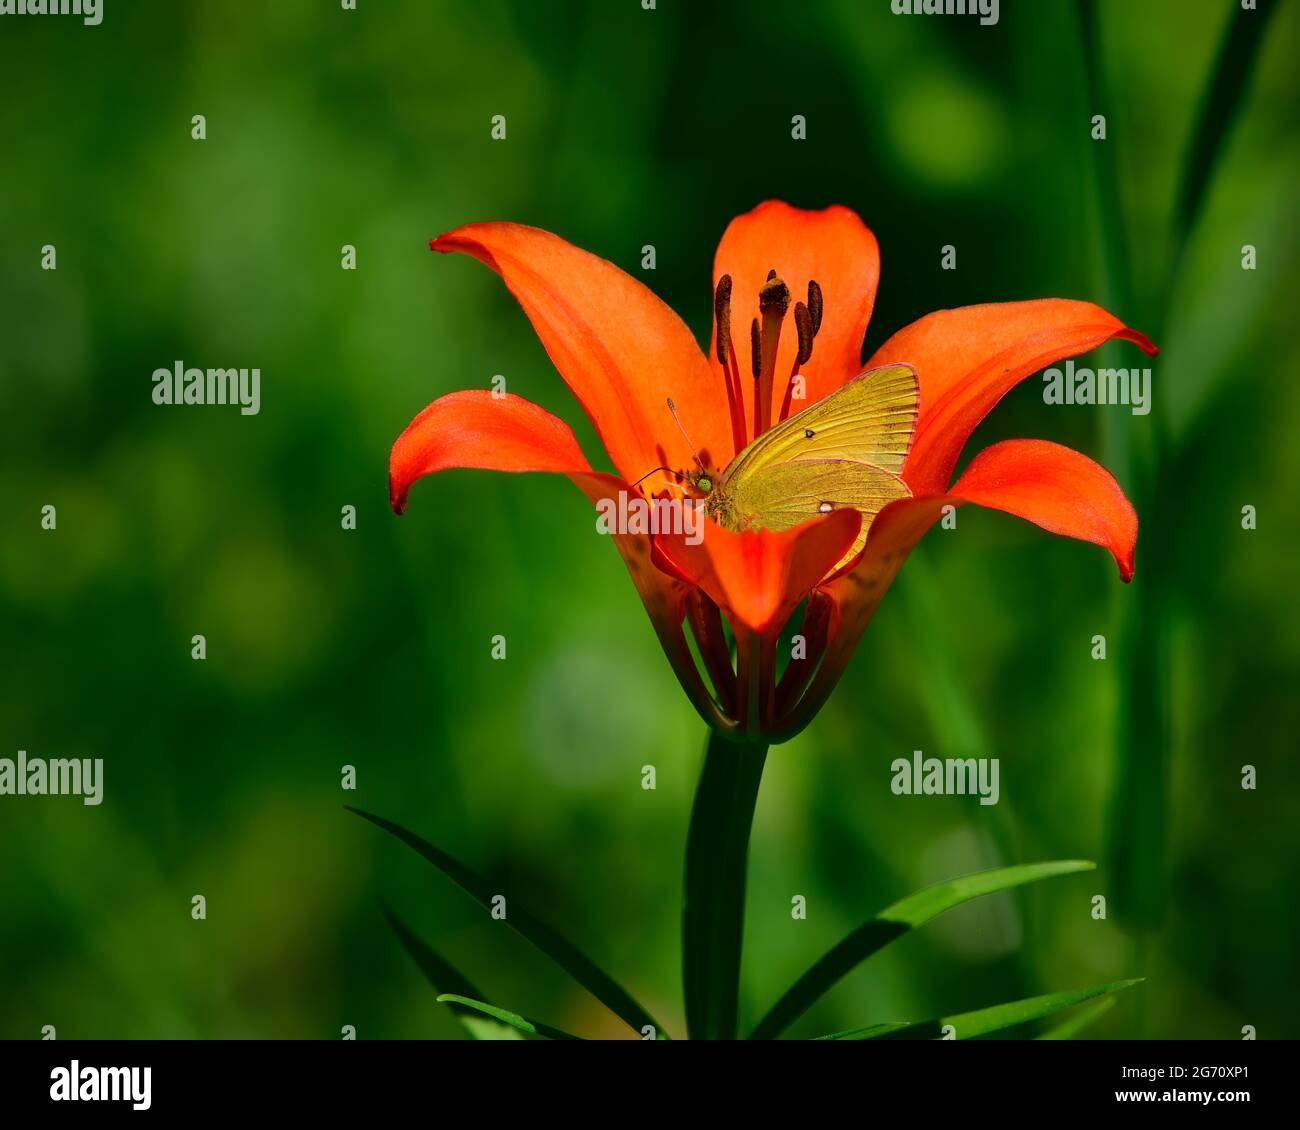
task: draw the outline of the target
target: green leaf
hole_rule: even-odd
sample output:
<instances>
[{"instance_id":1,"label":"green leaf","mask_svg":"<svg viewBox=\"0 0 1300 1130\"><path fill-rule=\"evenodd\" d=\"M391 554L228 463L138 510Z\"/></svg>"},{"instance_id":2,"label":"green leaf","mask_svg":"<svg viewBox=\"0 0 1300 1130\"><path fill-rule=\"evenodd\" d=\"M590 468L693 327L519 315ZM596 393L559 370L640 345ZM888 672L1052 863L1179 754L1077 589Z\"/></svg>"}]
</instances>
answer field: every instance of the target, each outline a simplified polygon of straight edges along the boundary
<instances>
[{"instance_id":1,"label":"green leaf","mask_svg":"<svg viewBox=\"0 0 1300 1130\"><path fill-rule=\"evenodd\" d=\"M1235 4L1231 27L1220 49L1212 79L1203 98L1182 180L1177 213L1180 243L1187 238L1198 214L1227 134L1243 100L1243 96L1270 17L1278 6L1275 0L1261 0L1256 9L1247 9Z\"/></svg>"},{"instance_id":2,"label":"green leaf","mask_svg":"<svg viewBox=\"0 0 1300 1130\"><path fill-rule=\"evenodd\" d=\"M1069 860L1024 865L981 872L940 883L913 894L892 905L849 935L808 970L773 1007L751 1034L750 1039L772 1039L779 1035L842 977L889 942L926 923L944 911L975 898L1046 878L1095 869L1093 862Z\"/></svg>"},{"instance_id":3,"label":"green leaf","mask_svg":"<svg viewBox=\"0 0 1300 1130\"><path fill-rule=\"evenodd\" d=\"M893 1032L911 1027L908 1022L896 1021L894 1022L884 1022L848 1032L820 1037L817 1039L828 1040L836 1039L855 1040L866 1040L882 1038Z\"/></svg>"},{"instance_id":4,"label":"green leaf","mask_svg":"<svg viewBox=\"0 0 1300 1130\"><path fill-rule=\"evenodd\" d=\"M1147 527L1142 554L1144 581L1126 602L1116 650L1123 657L1113 668L1119 701L1114 782L1107 837L1112 907L1143 936L1161 925L1168 897L1170 802L1168 781L1174 725L1173 645L1168 633L1185 598L1181 551L1175 533L1157 523ZM1244 104L1247 86L1276 3L1264 0L1253 10L1235 4L1230 26L1203 95L1174 209L1173 248L1162 294L1174 294L1188 242L1207 195L1233 123ZM1106 464L1125 484L1138 514L1156 512L1180 478L1179 450L1169 450L1167 412L1153 414L1146 455L1137 449L1131 470L1126 454L1107 453ZM1132 415L1123 412L1113 417L1122 436L1133 427ZM1153 327L1158 342L1162 339L1161 322ZM1123 439L1124 448L1137 447L1133 440Z\"/></svg>"},{"instance_id":5,"label":"green leaf","mask_svg":"<svg viewBox=\"0 0 1300 1130\"><path fill-rule=\"evenodd\" d=\"M381 902L381 908L398 939L421 970L437 994L452 994L477 1000L484 995L443 957L424 942L405 924L387 904ZM455 1003L452 1009L473 1038L487 1040L522 1040L516 1029L486 1017L476 1010Z\"/></svg>"},{"instance_id":6,"label":"green leaf","mask_svg":"<svg viewBox=\"0 0 1300 1130\"><path fill-rule=\"evenodd\" d=\"M578 1040L582 1038L545 1024L481 1001L454 994L442 994L437 999L441 1002L451 1004L453 1008L464 1008L475 1010L525 1034L534 1035L553 1040Z\"/></svg>"},{"instance_id":7,"label":"green leaf","mask_svg":"<svg viewBox=\"0 0 1300 1130\"><path fill-rule=\"evenodd\" d=\"M1070 990L1006 1003L977 1011L908 1024L881 1024L820 1037L824 1040L898 1039L921 1040L942 1038L944 1028L951 1025L958 1040L975 1038L1042 1018L1096 997L1113 993L1138 983L1143 979L1139 978L1111 983L1086 989Z\"/></svg>"},{"instance_id":8,"label":"green leaf","mask_svg":"<svg viewBox=\"0 0 1300 1130\"><path fill-rule=\"evenodd\" d=\"M1115 997L1106 996L1084 1009L1065 1021L1036 1037L1037 1040L1069 1040L1109 1011L1115 1005Z\"/></svg>"},{"instance_id":9,"label":"green leaf","mask_svg":"<svg viewBox=\"0 0 1300 1130\"><path fill-rule=\"evenodd\" d=\"M529 913L511 898L505 923L556 962L596 998L640 1034L645 1027L653 1026L657 1038L668 1039L665 1030L632 996L569 941ZM502 893L497 885L491 884L467 866L402 826L346 804L346 809L374 824L409 846L489 910L494 897Z\"/></svg>"},{"instance_id":10,"label":"green leaf","mask_svg":"<svg viewBox=\"0 0 1300 1130\"><path fill-rule=\"evenodd\" d=\"M1121 189L1123 183L1116 143L1082 140L1095 180L1095 194L1100 230L1105 304L1125 318L1133 316L1130 254ZM1077 0L1076 6L1080 20L1081 44L1088 111L1089 115L1100 115L1112 124L1116 122L1105 73L1106 55L1104 51L1099 0Z\"/></svg>"}]
</instances>

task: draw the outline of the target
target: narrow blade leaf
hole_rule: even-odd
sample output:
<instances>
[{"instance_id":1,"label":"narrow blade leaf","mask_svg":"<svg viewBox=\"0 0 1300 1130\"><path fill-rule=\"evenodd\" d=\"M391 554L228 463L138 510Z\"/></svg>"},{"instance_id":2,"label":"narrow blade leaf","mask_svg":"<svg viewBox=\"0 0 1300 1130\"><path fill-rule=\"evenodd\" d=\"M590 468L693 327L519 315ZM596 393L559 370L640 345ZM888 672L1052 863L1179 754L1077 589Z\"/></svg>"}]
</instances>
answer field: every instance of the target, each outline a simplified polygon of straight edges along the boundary
<instances>
[{"instance_id":1,"label":"narrow blade leaf","mask_svg":"<svg viewBox=\"0 0 1300 1130\"><path fill-rule=\"evenodd\" d=\"M1050 877L1095 869L1095 864L1089 861L1067 860L1024 865L981 872L943 882L915 893L893 904L849 935L812 966L773 1007L751 1034L750 1039L772 1039L779 1035L840 979L867 958L895 939L928 922L944 911L978 897Z\"/></svg>"},{"instance_id":2,"label":"narrow blade leaf","mask_svg":"<svg viewBox=\"0 0 1300 1130\"><path fill-rule=\"evenodd\" d=\"M421 939L386 904L381 903L382 910L398 939L423 973L437 994L451 994L479 1000L484 995L450 963ZM473 1038L487 1040L518 1040L522 1038L517 1030L459 1004L452 1004L453 1012Z\"/></svg>"},{"instance_id":3,"label":"narrow blade leaf","mask_svg":"<svg viewBox=\"0 0 1300 1130\"><path fill-rule=\"evenodd\" d=\"M582 1038L540 1022L481 1001L454 994L443 994L437 998L441 1002L450 1004L454 1008L463 1008L477 1011L502 1023L520 1032L553 1040L565 1040L574 1041Z\"/></svg>"},{"instance_id":4,"label":"narrow blade leaf","mask_svg":"<svg viewBox=\"0 0 1300 1130\"><path fill-rule=\"evenodd\" d=\"M1115 996L1106 996L1084 1009L1080 1009L1078 1013L1038 1036L1036 1040L1071 1040L1081 1031L1089 1026L1110 1010L1115 1004Z\"/></svg>"},{"instance_id":5,"label":"narrow blade leaf","mask_svg":"<svg viewBox=\"0 0 1300 1130\"><path fill-rule=\"evenodd\" d=\"M646 1026L652 1026L658 1038L667 1039L664 1029L634 998L572 943L526 911L519 902L511 899L505 923L557 963L596 998L640 1034ZM493 896L501 894L499 886L488 882L467 866L406 828L383 818L348 805L344 807L387 832L414 850L484 906L491 909Z\"/></svg>"},{"instance_id":6,"label":"narrow blade leaf","mask_svg":"<svg viewBox=\"0 0 1300 1130\"><path fill-rule=\"evenodd\" d=\"M1240 108L1270 18L1278 6L1275 0L1261 0L1257 8L1248 9L1239 5L1234 6L1231 26L1219 52L1211 81L1204 94L1182 180L1177 213L1180 239L1185 239L1193 226L1211 180L1214 169L1233 121Z\"/></svg>"},{"instance_id":7,"label":"narrow blade leaf","mask_svg":"<svg viewBox=\"0 0 1300 1130\"><path fill-rule=\"evenodd\" d=\"M1141 982L1141 978L1115 982L1086 989L1070 990L1006 1003L967 1013L902 1025L881 1024L820 1037L824 1040L903 1039L912 1040L942 1039L946 1027L951 1027L957 1040L972 1039L1048 1016L1091 999L1116 992Z\"/></svg>"}]
</instances>

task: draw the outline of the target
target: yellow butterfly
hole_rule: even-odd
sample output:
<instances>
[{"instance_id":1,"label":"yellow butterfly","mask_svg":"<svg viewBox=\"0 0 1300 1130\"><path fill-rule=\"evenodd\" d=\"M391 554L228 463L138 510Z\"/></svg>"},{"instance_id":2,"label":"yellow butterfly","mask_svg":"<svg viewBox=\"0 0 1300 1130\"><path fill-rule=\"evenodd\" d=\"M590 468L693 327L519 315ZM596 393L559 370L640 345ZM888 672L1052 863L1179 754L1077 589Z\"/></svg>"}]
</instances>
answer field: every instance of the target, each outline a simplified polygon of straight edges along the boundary
<instances>
[{"instance_id":1,"label":"yellow butterfly","mask_svg":"<svg viewBox=\"0 0 1300 1130\"><path fill-rule=\"evenodd\" d=\"M705 513L730 531L760 527L780 531L836 509L853 508L863 513L862 531L841 565L861 551L872 519L887 504L912 494L900 476L913 439L919 404L919 386L915 370L907 364L896 364L864 371L832 393L753 439L718 476L705 469L680 473L705 499Z\"/></svg>"}]
</instances>

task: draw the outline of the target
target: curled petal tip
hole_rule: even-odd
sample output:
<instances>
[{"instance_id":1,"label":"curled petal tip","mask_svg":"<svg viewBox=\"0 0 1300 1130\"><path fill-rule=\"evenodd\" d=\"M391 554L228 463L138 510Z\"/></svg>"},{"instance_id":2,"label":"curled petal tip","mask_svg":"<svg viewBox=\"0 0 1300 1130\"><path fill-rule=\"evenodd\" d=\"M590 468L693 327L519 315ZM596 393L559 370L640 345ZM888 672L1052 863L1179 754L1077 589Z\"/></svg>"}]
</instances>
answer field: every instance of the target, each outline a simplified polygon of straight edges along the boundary
<instances>
[{"instance_id":1,"label":"curled petal tip","mask_svg":"<svg viewBox=\"0 0 1300 1130\"><path fill-rule=\"evenodd\" d=\"M568 474L590 473L590 468L567 425L534 403L510 394L499 400L488 389L461 390L442 396L423 409L394 442L389 459L390 505L398 515L405 510L409 489L423 476L452 468L473 468L517 472L541 471Z\"/></svg>"},{"instance_id":2,"label":"curled petal tip","mask_svg":"<svg viewBox=\"0 0 1300 1130\"><path fill-rule=\"evenodd\" d=\"M445 253L464 251L465 247L459 238L467 229L476 225L465 225L444 232L433 238L429 242L430 249L436 252Z\"/></svg>"},{"instance_id":3,"label":"curled petal tip","mask_svg":"<svg viewBox=\"0 0 1300 1130\"><path fill-rule=\"evenodd\" d=\"M390 462L388 479L389 485L389 500L392 511L399 516L405 512L407 505L407 498L411 482L401 478L393 465L393 453L390 453ZM401 441L399 436L399 441L394 446L394 453L396 452Z\"/></svg>"},{"instance_id":4,"label":"curled petal tip","mask_svg":"<svg viewBox=\"0 0 1300 1130\"><path fill-rule=\"evenodd\" d=\"M1159 348L1144 334L1137 330L1127 327L1116 335L1132 342L1144 352L1150 356L1155 356L1159 354Z\"/></svg>"},{"instance_id":5,"label":"curled petal tip","mask_svg":"<svg viewBox=\"0 0 1300 1130\"><path fill-rule=\"evenodd\" d=\"M1113 556L1123 582L1132 580L1139 521L1134 508L1110 473L1080 452L1043 440L1004 440L979 453L948 493L954 498L1021 517L1054 534L1071 537L1105 547Z\"/></svg>"},{"instance_id":6,"label":"curled petal tip","mask_svg":"<svg viewBox=\"0 0 1300 1130\"><path fill-rule=\"evenodd\" d=\"M390 477L390 505L394 513L399 516L405 513L407 506L407 492L398 488L396 484Z\"/></svg>"}]
</instances>

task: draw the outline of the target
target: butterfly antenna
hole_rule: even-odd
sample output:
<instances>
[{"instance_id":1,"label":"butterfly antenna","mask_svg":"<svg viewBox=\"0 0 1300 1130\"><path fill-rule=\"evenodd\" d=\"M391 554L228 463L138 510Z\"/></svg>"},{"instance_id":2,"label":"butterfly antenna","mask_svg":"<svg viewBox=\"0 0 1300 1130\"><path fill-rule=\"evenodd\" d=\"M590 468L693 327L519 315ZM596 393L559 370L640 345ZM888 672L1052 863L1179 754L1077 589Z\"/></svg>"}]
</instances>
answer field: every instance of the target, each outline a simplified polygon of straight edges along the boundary
<instances>
[{"instance_id":1,"label":"butterfly antenna","mask_svg":"<svg viewBox=\"0 0 1300 1130\"><path fill-rule=\"evenodd\" d=\"M667 403L669 409L678 427L691 450L693 458L702 471L706 470L702 462L699 457L695 447L679 418L674 404L671 398L668 398Z\"/></svg>"},{"instance_id":2,"label":"butterfly antenna","mask_svg":"<svg viewBox=\"0 0 1300 1130\"><path fill-rule=\"evenodd\" d=\"M662 471L676 476L680 473L668 467L657 467L652 469L631 485L635 488L652 475Z\"/></svg>"}]
</instances>

